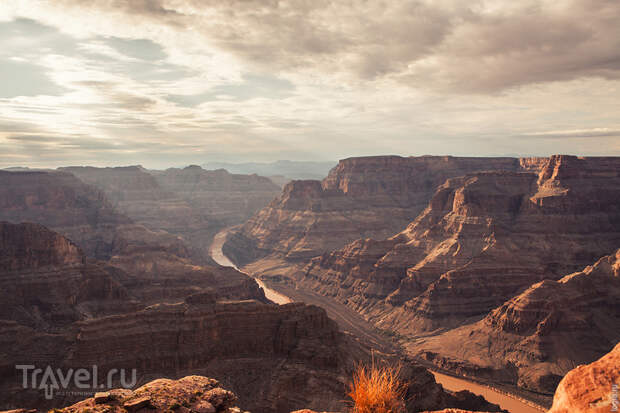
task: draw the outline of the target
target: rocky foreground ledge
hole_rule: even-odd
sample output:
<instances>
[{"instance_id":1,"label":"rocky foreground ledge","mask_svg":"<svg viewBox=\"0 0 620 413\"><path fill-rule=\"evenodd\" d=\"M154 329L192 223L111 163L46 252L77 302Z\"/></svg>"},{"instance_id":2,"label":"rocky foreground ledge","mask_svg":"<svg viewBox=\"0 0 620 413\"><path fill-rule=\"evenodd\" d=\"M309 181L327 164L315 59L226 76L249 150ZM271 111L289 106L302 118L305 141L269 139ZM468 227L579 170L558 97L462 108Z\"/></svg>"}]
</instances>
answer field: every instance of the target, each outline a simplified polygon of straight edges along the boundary
<instances>
[{"instance_id":1,"label":"rocky foreground ledge","mask_svg":"<svg viewBox=\"0 0 620 413\"><path fill-rule=\"evenodd\" d=\"M80 412L101 413L133 413L138 412L165 413L243 413L241 409L235 406L237 399L235 394L220 387L217 380L200 376L192 375L177 380L163 379L154 380L135 390L123 389L116 389L105 392L97 393L92 397L62 409L54 409L49 412L56 413L76 413ZM35 412L36 410L19 409L0 413L18 413Z\"/></svg>"},{"instance_id":2,"label":"rocky foreground ledge","mask_svg":"<svg viewBox=\"0 0 620 413\"><path fill-rule=\"evenodd\" d=\"M177 380L159 379L150 382L134 391L126 389L117 389L99 393L92 397L62 409L54 409L49 413L209 413L248 413L235 406L237 399L235 394L222 388L217 380L200 376L192 375ZM560 384L555 394L553 406L548 413L600 413L614 411L618 403L617 385L620 384L620 342L612 351L600 359L588 365L579 366L566 375ZM485 413L450 408L438 411L423 411L423 413ZM36 413L36 410L17 409L6 411L0 413ZM304 409L290 413L319 413L312 410Z\"/></svg>"}]
</instances>

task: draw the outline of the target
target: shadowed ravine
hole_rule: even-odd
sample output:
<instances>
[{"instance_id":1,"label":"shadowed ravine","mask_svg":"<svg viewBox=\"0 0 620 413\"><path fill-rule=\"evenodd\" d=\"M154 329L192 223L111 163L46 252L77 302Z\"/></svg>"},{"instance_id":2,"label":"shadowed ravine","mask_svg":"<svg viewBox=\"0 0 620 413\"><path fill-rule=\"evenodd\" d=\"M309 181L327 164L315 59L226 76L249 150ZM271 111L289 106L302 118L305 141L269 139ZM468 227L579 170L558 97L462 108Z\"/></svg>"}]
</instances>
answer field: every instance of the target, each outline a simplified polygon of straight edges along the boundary
<instances>
[{"instance_id":1,"label":"shadowed ravine","mask_svg":"<svg viewBox=\"0 0 620 413\"><path fill-rule=\"evenodd\" d=\"M278 304L283 304L295 301L301 301L323 307L332 318L339 324L341 328L347 330L361 338L367 340L371 346L380 351L387 352L393 351L393 346L377 333L372 326L349 308L343 305L311 292L295 290L296 299L292 299L287 296L267 287L261 280L248 273L246 274L253 277L264 291L267 298ZM481 395L491 402L496 404L512 413L539 413L545 409L537 408L517 398L487 386L462 378L458 378L435 372L429 369L437 381L448 390L453 391L467 390L477 395ZM217 233L210 248L210 254L214 261L220 265L232 267L242 272L221 250L230 229L230 227Z\"/></svg>"}]
</instances>

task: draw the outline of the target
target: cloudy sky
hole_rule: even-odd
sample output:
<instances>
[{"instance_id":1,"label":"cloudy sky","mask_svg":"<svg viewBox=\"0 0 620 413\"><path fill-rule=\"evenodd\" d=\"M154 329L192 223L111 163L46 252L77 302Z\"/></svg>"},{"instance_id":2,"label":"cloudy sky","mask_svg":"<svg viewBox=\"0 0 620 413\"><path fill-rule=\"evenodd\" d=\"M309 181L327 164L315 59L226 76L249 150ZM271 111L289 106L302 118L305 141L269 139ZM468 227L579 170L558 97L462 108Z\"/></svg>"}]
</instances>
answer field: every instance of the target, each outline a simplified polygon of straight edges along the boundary
<instances>
[{"instance_id":1,"label":"cloudy sky","mask_svg":"<svg viewBox=\"0 0 620 413\"><path fill-rule=\"evenodd\" d=\"M1 0L0 5L0 166L52 167L71 164L112 165L137 164L158 168L210 161L333 160L351 156L376 154L541 155L560 153L620 156L620 0L414 0Z\"/></svg>"}]
</instances>

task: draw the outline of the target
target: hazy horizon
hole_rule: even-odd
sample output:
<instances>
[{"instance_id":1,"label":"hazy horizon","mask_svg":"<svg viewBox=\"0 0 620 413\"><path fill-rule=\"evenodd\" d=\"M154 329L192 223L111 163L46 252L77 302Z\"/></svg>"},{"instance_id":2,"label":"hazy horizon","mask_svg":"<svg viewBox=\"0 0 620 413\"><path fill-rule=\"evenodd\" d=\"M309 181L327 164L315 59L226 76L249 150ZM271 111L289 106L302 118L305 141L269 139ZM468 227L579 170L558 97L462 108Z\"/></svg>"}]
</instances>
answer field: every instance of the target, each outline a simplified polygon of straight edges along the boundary
<instances>
[{"instance_id":1,"label":"hazy horizon","mask_svg":"<svg viewBox=\"0 0 620 413\"><path fill-rule=\"evenodd\" d=\"M73 165L113 166L138 164L155 169L209 162L271 162L279 159L325 161L368 155L543 156L561 153L589 156L620 155L620 25L620 2L608 0L522 1L481 0L465 3L451 0L437 1L346 2L156 0L145 2L58 0L49 1L11 0L0 3L0 34L4 42L0 55L0 152L0 168L23 166L37 168Z\"/></svg>"},{"instance_id":2,"label":"hazy horizon","mask_svg":"<svg viewBox=\"0 0 620 413\"><path fill-rule=\"evenodd\" d=\"M552 153L548 155L525 154L521 155L516 154L492 155L465 155L437 154L405 155L390 153L392 154L382 154L362 155L346 157L332 160L324 160L278 159L271 161L240 160L238 161L233 160L229 161L218 159L201 162L174 164L169 164L163 163L154 165L138 163L116 163L110 161L87 163L76 163L70 164L60 163L48 166L17 165L1 166L0 169L5 170L17 169L21 168L28 169L49 169L51 170L66 167L84 167L107 168L117 168L137 166L150 170L180 169L192 166L199 166L204 169L212 169L207 166L211 163L215 164L219 163L237 166L252 164L263 166L274 165L280 162L303 163L331 163L335 166L342 160L350 158L382 156L393 156L410 157L433 156L469 157L480 158L516 158L539 157L548 157L554 155L562 155L582 157L601 157L620 156L620 155L586 155L567 153Z\"/></svg>"}]
</instances>

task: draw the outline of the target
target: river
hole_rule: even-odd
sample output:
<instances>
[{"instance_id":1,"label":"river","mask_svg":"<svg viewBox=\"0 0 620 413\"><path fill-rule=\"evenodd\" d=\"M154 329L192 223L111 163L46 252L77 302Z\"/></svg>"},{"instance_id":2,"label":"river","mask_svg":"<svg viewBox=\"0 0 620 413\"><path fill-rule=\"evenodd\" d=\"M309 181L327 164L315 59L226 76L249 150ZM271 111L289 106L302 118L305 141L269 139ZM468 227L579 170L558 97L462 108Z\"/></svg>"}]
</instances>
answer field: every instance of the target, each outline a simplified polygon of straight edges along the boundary
<instances>
[{"instance_id":1,"label":"river","mask_svg":"<svg viewBox=\"0 0 620 413\"><path fill-rule=\"evenodd\" d=\"M237 267L229 258L225 256L222 250L223 244L225 241L229 230L225 230L220 232L215 236L211 246L210 255L217 264L227 267L232 267L241 272L253 278L264 291L266 298L277 304L284 304L292 302L290 298L271 289L266 286L263 281L244 272Z\"/></svg>"},{"instance_id":2,"label":"river","mask_svg":"<svg viewBox=\"0 0 620 413\"><path fill-rule=\"evenodd\" d=\"M436 381L442 385L446 390L455 391L467 390L475 394L483 396L488 401L497 404L503 409L507 410L512 413L538 413L545 412L547 409L533 407L520 399L496 390L484 385L469 381L464 379L451 376L429 370L435 377Z\"/></svg>"},{"instance_id":3,"label":"river","mask_svg":"<svg viewBox=\"0 0 620 413\"><path fill-rule=\"evenodd\" d=\"M446 390L455 391L467 390L477 395L481 395L490 402L497 404L502 408L512 413L540 413L546 411L541 408L536 408L530 405L518 398L477 383L463 379L435 372L429 370L435 377L436 381L442 385ZM211 256L216 263L223 266L232 267L252 277L264 291L267 298L272 301L278 304L284 304L292 302L290 298L269 288L259 279L238 269L236 265L227 257L223 253L222 248L229 230L227 229L218 233L214 238L210 251ZM355 327L358 327L357 322Z\"/></svg>"}]
</instances>

